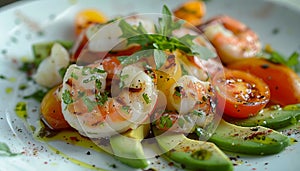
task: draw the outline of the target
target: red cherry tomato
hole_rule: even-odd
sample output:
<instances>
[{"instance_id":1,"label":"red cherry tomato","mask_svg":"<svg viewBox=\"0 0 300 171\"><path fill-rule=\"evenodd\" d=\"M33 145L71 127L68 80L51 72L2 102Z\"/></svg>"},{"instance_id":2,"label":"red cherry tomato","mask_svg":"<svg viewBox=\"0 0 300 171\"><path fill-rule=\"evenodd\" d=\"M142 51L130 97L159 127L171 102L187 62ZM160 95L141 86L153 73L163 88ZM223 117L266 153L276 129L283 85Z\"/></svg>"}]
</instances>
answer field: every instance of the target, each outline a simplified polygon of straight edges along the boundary
<instances>
[{"instance_id":1,"label":"red cherry tomato","mask_svg":"<svg viewBox=\"0 0 300 171\"><path fill-rule=\"evenodd\" d=\"M227 69L223 72L218 72L213 78L213 84L216 90L218 101L218 110L224 110L224 114L237 118L245 118L250 117L255 115L269 102L270 96L270 91L267 85L264 81L257 77L246 72L241 71L237 70L229 70Z\"/></svg>"}]
</instances>

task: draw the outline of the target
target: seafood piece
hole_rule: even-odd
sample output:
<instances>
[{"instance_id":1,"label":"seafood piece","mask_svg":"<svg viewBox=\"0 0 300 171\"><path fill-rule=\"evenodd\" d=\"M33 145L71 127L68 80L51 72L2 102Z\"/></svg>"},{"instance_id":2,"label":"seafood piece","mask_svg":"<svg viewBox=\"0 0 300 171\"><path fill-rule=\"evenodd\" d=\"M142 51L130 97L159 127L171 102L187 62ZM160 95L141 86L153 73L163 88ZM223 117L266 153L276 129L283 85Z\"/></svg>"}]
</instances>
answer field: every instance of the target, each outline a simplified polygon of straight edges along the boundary
<instances>
[{"instance_id":1,"label":"seafood piece","mask_svg":"<svg viewBox=\"0 0 300 171\"><path fill-rule=\"evenodd\" d=\"M196 127L201 127L203 128L213 121L215 109L214 101L213 103L212 98L211 86L209 82L205 82L200 80L193 76L188 75L184 75L175 83L171 86L170 91L170 96L168 97L168 101L175 109L175 111L166 111L162 114L156 114L156 126L160 129L166 130L170 130L176 132L181 132L188 133Z\"/></svg>"},{"instance_id":2,"label":"seafood piece","mask_svg":"<svg viewBox=\"0 0 300 171\"><path fill-rule=\"evenodd\" d=\"M261 50L261 44L258 35L252 30L244 24L228 16L219 16L210 20L204 24L198 27L202 30L209 40L214 46L217 52L223 63L227 64L244 58L248 58L256 56Z\"/></svg>"},{"instance_id":3,"label":"seafood piece","mask_svg":"<svg viewBox=\"0 0 300 171\"><path fill-rule=\"evenodd\" d=\"M197 109L200 108L206 112L210 107L209 102L210 104L210 96L208 91L210 90L210 83L208 82L201 81L195 77L190 75L184 75L170 88L170 95L169 100L170 102L179 114L187 114L192 111Z\"/></svg>"},{"instance_id":4,"label":"seafood piece","mask_svg":"<svg viewBox=\"0 0 300 171\"><path fill-rule=\"evenodd\" d=\"M126 131L130 129L134 129L149 117L156 103L156 96L153 82L150 76L148 75L141 69L133 66L128 66L124 68L121 77L126 79L121 92L111 97L109 92L106 91L106 80L107 74L100 63L94 63L87 66L83 66L71 65L68 69L64 78L61 97L63 114L67 122L81 134L91 138L96 138L109 136ZM132 69L137 72L128 72ZM132 77L131 74L135 74ZM127 67L132 67L131 69Z\"/></svg>"},{"instance_id":5,"label":"seafood piece","mask_svg":"<svg viewBox=\"0 0 300 171\"><path fill-rule=\"evenodd\" d=\"M57 43L55 43L52 47L50 56L42 61L39 66L33 78L38 84L49 88L53 87L61 83L62 82L62 78L59 72L61 69L66 68L69 64L69 55L66 49L61 45Z\"/></svg>"}]
</instances>

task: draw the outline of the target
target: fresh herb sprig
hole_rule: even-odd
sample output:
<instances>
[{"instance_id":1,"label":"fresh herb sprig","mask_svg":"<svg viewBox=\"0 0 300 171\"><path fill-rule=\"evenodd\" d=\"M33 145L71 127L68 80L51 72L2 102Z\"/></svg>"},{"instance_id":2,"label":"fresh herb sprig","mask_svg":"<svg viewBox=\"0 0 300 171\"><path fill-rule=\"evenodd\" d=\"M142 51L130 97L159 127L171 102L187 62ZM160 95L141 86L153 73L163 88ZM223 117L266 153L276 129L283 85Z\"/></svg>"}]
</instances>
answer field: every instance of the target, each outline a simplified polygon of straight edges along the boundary
<instances>
[{"instance_id":1,"label":"fresh herb sprig","mask_svg":"<svg viewBox=\"0 0 300 171\"><path fill-rule=\"evenodd\" d=\"M299 54L298 52L294 52L289 56L287 57L283 55L276 51L272 50L273 51L264 51L262 55L261 56L266 59L274 63L278 64L282 64L287 66L294 70L296 72L300 72Z\"/></svg>"},{"instance_id":2,"label":"fresh herb sprig","mask_svg":"<svg viewBox=\"0 0 300 171\"><path fill-rule=\"evenodd\" d=\"M173 35L173 31L181 28L183 24L182 20L174 21L172 17L172 13L171 12L165 4L162 10L162 17L158 19L158 24L154 25L155 29L155 34L149 34L140 22L137 27L129 25L125 20L120 20L119 25L122 31L121 37L126 39L128 45L137 44L141 46L142 50L154 49L164 51L169 51L171 52L176 50L180 50L184 52L189 55L194 55L202 59L208 59L216 56L216 54L207 48L193 43L193 39L197 36L190 35L188 34L181 37L177 37ZM160 60L155 60L158 68L166 61L167 57L164 53L157 53L157 52L153 54L155 59L159 59ZM131 57L136 59L126 60L132 63L136 62L138 58L136 55L132 55Z\"/></svg>"}]
</instances>

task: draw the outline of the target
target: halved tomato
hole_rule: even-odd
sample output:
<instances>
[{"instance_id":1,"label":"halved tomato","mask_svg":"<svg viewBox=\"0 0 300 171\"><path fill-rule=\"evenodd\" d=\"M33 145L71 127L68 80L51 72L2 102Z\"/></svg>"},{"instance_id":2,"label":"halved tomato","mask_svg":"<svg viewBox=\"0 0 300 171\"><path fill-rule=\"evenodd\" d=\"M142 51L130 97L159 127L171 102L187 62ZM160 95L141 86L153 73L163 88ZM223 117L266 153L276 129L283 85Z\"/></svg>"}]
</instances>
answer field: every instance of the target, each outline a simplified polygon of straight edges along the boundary
<instances>
[{"instance_id":1,"label":"halved tomato","mask_svg":"<svg viewBox=\"0 0 300 171\"><path fill-rule=\"evenodd\" d=\"M41 103L41 109L42 119L45 123L48 126L52 129L56 130L61 129L71 128L71 127L64 118L61 107L61 101L59 97L58 96L58 91L61 87L62 86L57 86L53 88L44 96L44 97Z\"/></svg>"},{"instance_id":2,"label":"halved tomato","mask_svg":"<svg viewBox=\"0 0 300 171\"><path fill-rule=\"evenodd\" d=\"M264 80L264 82L268 84L271 94L270 101L275 104L279 104L283 106L290 104L300 103L300 76L288 67L282 64L276 64L268 61L264 59L254 58L248 58L233 63L226 66L231 69L242 70L250 73Z\"/></svg>"},{"instance_id":3,"label":"halved tomato","mask_svg":"<svg viewBox=\"0 0 300 171\"><path fill-rule=\"evenodd\" d=\"M269 88L265 82L259 78L246 72L237 70L233 70L225 69L224 72L219 72L213 77L213 81L212 83L216 90L217 97L218 101L218 110L224 110L224 114L237 118L245 118L250 117L255 115L269 102L270 96L270 92Z\"/></svg>"}]
</instances>

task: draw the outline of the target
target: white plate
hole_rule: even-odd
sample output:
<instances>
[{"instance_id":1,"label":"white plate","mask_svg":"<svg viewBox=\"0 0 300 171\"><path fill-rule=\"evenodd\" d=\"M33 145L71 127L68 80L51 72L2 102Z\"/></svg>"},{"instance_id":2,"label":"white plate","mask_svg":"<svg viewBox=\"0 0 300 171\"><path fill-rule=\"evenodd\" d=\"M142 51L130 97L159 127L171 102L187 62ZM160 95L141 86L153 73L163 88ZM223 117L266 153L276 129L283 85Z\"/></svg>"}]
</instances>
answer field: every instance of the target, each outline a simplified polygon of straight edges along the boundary
<instances>
[{"instance_id":1,"label":"white plate","mask_svg":"<svg viewBox=\"0 0 300 171\"><path fill-rule=\"evenodd\" d=\"M24 91L19 91L19 85L27 81L25 75L17 70L17 66L12 63L13 59L19 59L25 56L32 57L31 44L46 40L54 40L58 39L74 40L73 27L73 20L76 13L81 9L90 7L99 9L108 16L127 15L133 12L147 13L160 12L163 3L166 3L171 9L177 6L182 0L173 0L163 1L157 0L145 1L125 0L127 1L107 0L43 0L45 1L19 2L1 9L0 10L0 75L4 75L11 80L0 79L0 142L7 143L13 152L23 152L24 154L14 157L0 157L0 170L69 170L80 171L89 169L74 163L65 156L65 157L52 151L47 144L39 142L33 139L33 135L27 130L28 126L19 118L15 114L14 109L17 102L24 101L20 98L25 94L30 94L34 89L34 85ZM300 2L296 0L291 0L290 5L278 2L258 0L225 0L221 1L213 0L207 3L207 14L206 18L219 14L228 14L242 21L248 25L259 34L263 44L269 43L276 49L286 55L290 55L292 52L300 50ZM239 165L235 166L235 170L239 171L254 170L281 170L292 171L299 170L300 166L298 159L300 152L300 144L296 143L277 155L265 156L241 156L238 161ZM74 158L107 170L133 170L122 164L107 154L95 152L91 150L73 146L62 142L49 143L58 148L70 157ZM27 100L29 115L28 123L35 126L38 119L39 111L39 104L32 100ZM168 163L161 158L154 158L149 168L154 168L160 170L181 170L173 166L168 166ZM299 134L295 136L300 141ZM111 167L114 163L117 168ZM86 155L89 150L90 155ZM275 29L278 33L274 34Z\"/></svg>"}]
</instances>

